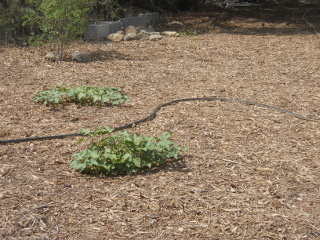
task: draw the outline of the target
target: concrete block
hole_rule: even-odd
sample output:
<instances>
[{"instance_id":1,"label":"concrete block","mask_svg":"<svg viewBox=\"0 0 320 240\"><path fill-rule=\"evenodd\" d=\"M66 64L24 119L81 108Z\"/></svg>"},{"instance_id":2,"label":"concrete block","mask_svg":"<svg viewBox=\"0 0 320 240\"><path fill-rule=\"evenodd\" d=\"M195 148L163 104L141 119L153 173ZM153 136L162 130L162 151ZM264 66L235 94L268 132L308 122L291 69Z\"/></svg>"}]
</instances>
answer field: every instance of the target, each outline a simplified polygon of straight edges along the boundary
<instances>
[{"instance_id":1,"label":"concrete block","mask_svg":"<svg viewBox=\"0 0 320 240\"><path fill-rule=\"evenodd\" d=\"M122 25L120 21L105 21L103 22L95 22L88 25L88 27L87 31L85 35L86 39L92 40L103 39L107 37L110 34L118 31L121 30Z\"/></svg>"},{"instance_id":2,"label":"concrete block","mask_svg":"<svg viewBox=\"0 0 320 240\"><path fill-rule=\"evenodd\" d=\"M122 25L122 29L126 29L130 24L130 20L127 18L121 18L120 21Z\"/></svg>"},{"instance_id":3,"label":"concrete block","mask_svg":"<svg viewBox=\"0 0 320 240\"><path fill-rule=\"evenodd\" d=\"M158 12L154 12L152 13L147 13L146 15L149 22L149 26L150 24L151 26L156 24L160 21L160 17Z\"/></svg>"},{"instance_id":4,"label":"concrete block","mask_svg":"<svg viewBox=\"0 0 320 240\"><path fill-rule=\"evenodd\" d=\"M141 16L133 17L128 18L130 23L130 25L137 27L143 25L145 26L147 24L148 20L147 16L145 15L139 15Z\"/></svg>"}]
</instances>

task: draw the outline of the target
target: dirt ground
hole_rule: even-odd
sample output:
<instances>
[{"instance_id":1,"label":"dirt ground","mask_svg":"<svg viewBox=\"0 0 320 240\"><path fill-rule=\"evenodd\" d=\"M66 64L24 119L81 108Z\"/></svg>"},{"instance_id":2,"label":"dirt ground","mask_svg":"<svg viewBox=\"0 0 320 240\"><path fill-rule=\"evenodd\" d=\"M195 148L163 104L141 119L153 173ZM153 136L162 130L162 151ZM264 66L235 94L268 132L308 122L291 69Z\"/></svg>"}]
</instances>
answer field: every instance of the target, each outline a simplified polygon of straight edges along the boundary
<instances>
[{"instance_id":1,"label":"dirt ground","mask_svg":"<svg viewBox=\"0 0 320 240\"><path fill-rule=\"evenodd\" d=\"M131 176L113 177L80 174L71 168L72 154L80 151L86 146L77 144L79 137L8 144L0 145L0 239L251 239L320 239L320 122L301 119L285 113L255 105L220 101L195 101L175 104L163 108L153 120L138 125L126 131L155 136L167 131L174 131L173 139L181 146L190 148L178 160L169 162L164 166ZM116 127L145 117L158 105L175 99L197 97L219 97L246 100L271 105L314 118L320 118L320 37L301 19L306 7L292 8L261 6L260 7L181 13L175 14L168 20L182 22L184 26L161 23L157 29L184 31L190 34L179 37L166 37L158 42L136 41L117 43L106 42L75 44L68 49L69 54L78 49L93 56L93 61L86 63L64 61L58 64L42 61L47 49L11 46L0 48L0 140L73 133L83 129L106 125ZM118 107L97 107L69 105L55 110L33 102L34 95L40 91L54 88L57 83L72 83L76 85L120 87L130 98L130 102Z\"/></svg>"}]
</instances>

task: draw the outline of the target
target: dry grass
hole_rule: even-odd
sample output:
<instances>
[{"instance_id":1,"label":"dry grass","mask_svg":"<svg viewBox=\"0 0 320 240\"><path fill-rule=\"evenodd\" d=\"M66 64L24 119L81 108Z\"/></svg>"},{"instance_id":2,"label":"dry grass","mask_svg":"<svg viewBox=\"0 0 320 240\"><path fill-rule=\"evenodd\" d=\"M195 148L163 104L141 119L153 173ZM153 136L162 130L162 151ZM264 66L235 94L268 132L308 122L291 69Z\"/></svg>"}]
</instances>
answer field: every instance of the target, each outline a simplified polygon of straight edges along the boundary
<instances>
[{"instance_id":1,"label":"dry grass","mask_svg":"<svg viewBox=\"0 0 320 240\"><path fill-rule=\"evenodd\" d=\"M318 239L320 235L320 195L319 182L320 137L319 122L306 121L280 112L252 105L215 101L201 101L180 103L162 109L155 119L128 130L139 134L159 135L165 131L175 131L173 139L182 146L188 146L190 150L177 161L172 161L163 167L132 176L109 178L98 176L81 175L70 168L73 153L78 152L85 146L76 145L78 138L73 138L0 145L0 235L2 239ZM185 23L187 27L208 29L199 35L176 38L166 38L158 42L137 41L115 44L110 43L73 45L69 50L83 50L94 56L94 61L85 64L70 62L55 64L43 62L44 51L30 48L10 47L0 49L0 119L0 139L4 139L73 133L84 127L92 128L99 125L119 126L139 119L149 114L157 105L174 99L196 97L222 97L254 101L279 107L311 117L320 118L320 56L319 37L300 21L298 13L290 17L292 24L289 30L285 20L288 16L273 16L267 21L269 8L259 10L257 15L265 16L264 22L273 30L262 29L261 19L255 23L256 16L242 17L243 13L237 10L185 15L174 18ZM55 111L32 102L35 92L55 87L58 82L92 86L118 86L130 96L131 102L120 107L102 108L69 105ZM228 15L223 24L212 28L212 19L218 19L219 13ZM238 27L228 29L231 20ZM252 27L245 32L246 23Z\"/></svg>"}]
</instances>

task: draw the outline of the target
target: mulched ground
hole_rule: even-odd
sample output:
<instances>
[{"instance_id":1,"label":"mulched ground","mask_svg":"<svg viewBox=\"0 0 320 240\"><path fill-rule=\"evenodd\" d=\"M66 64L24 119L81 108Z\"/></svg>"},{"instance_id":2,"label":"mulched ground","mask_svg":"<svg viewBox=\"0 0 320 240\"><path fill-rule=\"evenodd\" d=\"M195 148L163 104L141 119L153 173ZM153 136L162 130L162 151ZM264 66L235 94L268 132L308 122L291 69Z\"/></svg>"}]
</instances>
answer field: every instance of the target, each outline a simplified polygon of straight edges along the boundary
<instances>
[{"instance_id":1,"label":"mulched ground","mask_svg":"<svg viewBox=\"0 0 320 240\"><path fill-rule=\"evenodd\" d=\"M71 168L72 154L81 151L86 146L77 144L78 137L0 145L0 238L5 239L320 239L320 172L320 134L319 121L307 121L288 114L254 105L216 101L196 101L175 104L162 109L153 120L136 126L127 131L155 136L167 131L174 131L173 139L183 147L190 148L177 161L169 161L167 165L132 176L112 177L80 174ZM320 118L320 39L301 18L306 7L288 8L262 7L251 10L247 8L176 14L168 19L183 22L183 26L160 24L159 29L197 32L197 35L188 35L177 38L167 37L158 42L136 41L113 44L109 42L74 44L68 50L69 54L76 50L88 52L94 58L91 63L62 62L58 64L42 61L47 49L27 48L9 46L0 48L0 140L8 139L74 133L85 127L93 129L97 125L119 126L145 117L158 105L174 99L196 97L220 97L247 100L271 105L314 118ZM93 86L119 86L132 100L120 107L94 107L70 105L56 109L33 103L33 96L39 91L54 88L57 83Z\"/></svg>"}]
</instances>

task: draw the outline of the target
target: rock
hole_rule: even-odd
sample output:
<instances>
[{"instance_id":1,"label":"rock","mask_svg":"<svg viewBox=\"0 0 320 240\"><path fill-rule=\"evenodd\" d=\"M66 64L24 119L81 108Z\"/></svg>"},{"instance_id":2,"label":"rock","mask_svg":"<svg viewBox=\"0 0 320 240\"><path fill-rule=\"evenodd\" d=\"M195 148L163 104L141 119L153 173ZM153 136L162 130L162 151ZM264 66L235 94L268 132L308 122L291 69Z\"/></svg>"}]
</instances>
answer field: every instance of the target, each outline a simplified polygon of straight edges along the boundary
<instances>
[{"instance_id":1,"label":"rock","mask_svg":"<svg viewBox=\"0 0 320 240\"><path fill-rule=\"evenodd\" d=\"M147 32L155 32L154 28L151 26L149 26L147 30Z\"/></svg>"},{"instance_id":2,"label":"rock","mask_svg":"<svg viewBox=\"0 0 320 240\"><path fill-rule=\"evenodd\" d=\"M72 55L72 59L73 61L82 62L87 62L91 60L91 58L88 54L78 51L74 52Z\"/></svg>"},{"instance_id":3,"label":"rock","mask_svg":"<svg viewBox=\"0 0 320 240\"><path fill-rule=\"evenodd\" d=\"M138 32L137 28L135 28L135 27L131 25L129 26L125 29L125 35L130 34L128 33L133 33L137 34Z\"/></svg>"},{"instance_id":4,"label":"rock","mask_svg":"<svg viewBox=\"0 0 320 240\"><path fill-rule=\"evenodd\" d=\"M142 40L148 40L149 38L149 37L146 32L139 32L137 35L137 39Z\"/></svg>"},{"instance_id":5,"label":"rock","mask_svg":"<svg viewBox=\"0 0 320 240\"><path fill-rule=\"evenodd\" d=\"M157 34L153 34L149 36L149 40L154 41L161 40L162 38L162 37L159 33Z\"/></svg>"},{"instance_id":6,"label":"rock","mask_svg":"<svg viewBox=\"0 0 320 240\"><path fill-rule=\"evenodd\" d=\"M160 35L160 32L146 32L148 36L155 35Z\"/></svg>"},{"instance_id":7,"label":"rock","mask_svg":"<svg viewBox=\"0 0 320 240\"><path fill-rule=\"evenodd\" d=\"M182 26L185 25L181 22L177 21L173 21L168 24L170 25L178 25Z\"/></svg>"},{"instance_id":8,"label":"rock","mask_svg":"<svg viewBox=\"0 0 320 240\"><path fill-rule=\"evenodd\" d=\"M175 31L165 31L161 33L162 35L167 36L174 37L178 37L181 35Z\"/></svg>"},{"instance_id":9,"label":"rock","mask_svg":"<svg viewBox=\"0 0 320 240\"><path fill-rule=\"evenodd\" d=\"M146 26L142 25L137 27L138 32L143 32L141 31L147 32L147 30Z\"/></svg>"},{"instance_id":10,"label":"rock","mask_svg":"<svg viewBox=\"0 0 320 240\"><path fill-rule=\"evenodd\" d=\"M52 62L55 62L59 60L59 54L58 54L55 52L48 52L44 58L44 60Z\"/></svg>"},{"instance_id":11,"label":"rock","mask_svg":"<svg viewBox=\"0 0 320 240\"><path fill-rule=\"evenodd\" d=\"M138 38L136 33L129 33L124 36L124 41L126 41L137 40Z\"/></svg>"},{"instance_id":12,"label":"rock","mask_svg":"<svg viewBox=\"0 0 320 240\"><path fill-rule=\"evenodd\" d=\"M114 42L119 42L123 40L124 39L124 35L121 33L116 32L118 33L109 34L107 38L108 39Z\"/></svg>"}]
</instances>

